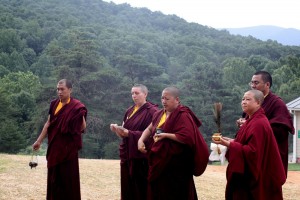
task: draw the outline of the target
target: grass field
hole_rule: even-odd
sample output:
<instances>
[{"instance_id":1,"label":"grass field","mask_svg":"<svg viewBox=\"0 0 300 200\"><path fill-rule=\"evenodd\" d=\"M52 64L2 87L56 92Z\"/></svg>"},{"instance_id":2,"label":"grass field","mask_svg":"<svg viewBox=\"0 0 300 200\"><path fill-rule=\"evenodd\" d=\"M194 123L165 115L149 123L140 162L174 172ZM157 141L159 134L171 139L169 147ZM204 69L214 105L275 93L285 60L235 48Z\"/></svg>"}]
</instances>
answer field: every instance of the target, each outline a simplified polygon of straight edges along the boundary
<instances>
[{"instance_id":1,"label":"grass field","mask_svg":"<svg viewBox=\"0 0 300 200\"><path fill-rule=\"evenodd\" d=\"M300 171L300 164L298 163L296 164L289 164L288 166L288 170L291 171Z\"/></svg>"},{"instance_id":2,"label":"grass field","mask_svg":"<svg viewBox=\"0 0 300 200\"><path fill-rule=\"evenodd\" d=\"M37 168L30 169L29 164L31 156L14 155L0 154L0 200L40 200L45 199L46 193L46 185L47 171L45 157L39 157L39 163ZM119 199L120 188L119 183L119 160L104 160L80 159L81 192L83 200L115 200ZM225 191L226 180L225 176L226 166L214 165L209 165L203 175L199 177L195 177L195 181L198 197L199 200L223 200ZM300 199L300 171L289 171L287 183L283 186L284 198L286 200L293 200ZM297 168L298 164L293 167Z\"/></svg>"}]
</instances>

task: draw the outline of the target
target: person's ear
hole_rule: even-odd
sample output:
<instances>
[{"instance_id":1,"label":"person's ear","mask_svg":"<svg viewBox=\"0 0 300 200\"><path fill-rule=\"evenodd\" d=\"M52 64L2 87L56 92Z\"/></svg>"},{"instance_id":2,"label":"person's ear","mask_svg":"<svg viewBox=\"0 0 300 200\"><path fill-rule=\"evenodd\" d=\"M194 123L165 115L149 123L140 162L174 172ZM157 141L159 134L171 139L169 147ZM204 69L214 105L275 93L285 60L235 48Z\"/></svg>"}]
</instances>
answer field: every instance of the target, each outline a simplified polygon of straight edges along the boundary
<instances>
[{"instance_id":1,"label":"person's ear","mask_svg":"<svg viewBox=\"0 0 300 200\"><path fill-rule=\"evenodd\" d=\"M259 100L257 102L259 107L261 105L261 101Z\"/></svg>"}]
</instances>

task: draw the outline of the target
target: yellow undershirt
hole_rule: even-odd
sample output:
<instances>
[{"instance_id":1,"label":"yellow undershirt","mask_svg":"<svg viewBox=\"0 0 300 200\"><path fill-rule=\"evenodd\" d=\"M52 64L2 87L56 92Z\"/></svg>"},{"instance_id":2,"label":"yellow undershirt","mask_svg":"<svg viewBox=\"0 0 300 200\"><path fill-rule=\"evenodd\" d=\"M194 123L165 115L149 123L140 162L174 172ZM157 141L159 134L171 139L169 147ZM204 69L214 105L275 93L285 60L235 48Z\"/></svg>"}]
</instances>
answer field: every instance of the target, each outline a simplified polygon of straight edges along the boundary
<instances>
[{"instance_id":1,"label":"yellow undershirt","mask_svg":"<svg viewBox=\"0 0 300 200\"><path fill-rule=\"evenodd\" d=\"M59 110L62 110L60 109L64 106L63 105L61 101L61 99L55 111L54 115L56 115L57 114ZM68 104L70 102L70 98L69 98L66 104Z\"/></svg>"},{"instance_id":2,"label":"yellow undershirt","mask_svg":"<svg viewBox=\"0 0 300 200\"><path fill-rule=\"evenodd\" d=\"M129 117L128 118L128 119L132 117L136 112L139 108L138 106L135 106L133 111Z\"/></svg>"},{"instance_id":3,"label":"yellow undershirt","mask_svg":"<svg viewBox=\"0 0 300 200\"><path fill-rule=\"evenodd\" d=\"M166 112L164 112L157 127L158 128L159 128L165 123L166 119Z\"/></svg>"}]
</instances>

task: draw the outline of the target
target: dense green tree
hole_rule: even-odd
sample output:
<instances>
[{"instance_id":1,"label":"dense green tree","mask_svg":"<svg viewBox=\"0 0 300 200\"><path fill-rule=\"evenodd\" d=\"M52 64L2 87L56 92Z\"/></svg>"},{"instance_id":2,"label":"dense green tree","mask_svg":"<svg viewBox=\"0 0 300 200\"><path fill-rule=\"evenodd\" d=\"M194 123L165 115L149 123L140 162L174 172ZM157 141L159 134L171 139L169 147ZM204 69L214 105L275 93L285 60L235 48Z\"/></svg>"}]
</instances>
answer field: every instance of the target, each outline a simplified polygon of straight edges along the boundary
<instances>
[{"instance_id":1,"label":"dense green tree","mask_svg":"<svg viewBox=\"0 0 300 200\"><path fill-rule=\"evenodd\" d=\"M21 149L26 147L26 143L24 135L22 135L22 133L18 128L16 125L17 122L10 119L6 119L0 122L0 152L11 153L18 153L20 150Z\"/></svg>"},{"instance_id":2,"label":"dense green tree","mask_svg":"<svg viewBox=\"0 0 300 200\"><path fill-rule=\"evenodd\" d=\"M212 133L216 131L212 109L213 103L219 102L223 103L222 117L223 135L234 136L236 130L235 121L241 114L240 101L244 92L249 89L248 83L256 70L268 70L273 77L272 91L278 94L287 102L299 96L299 62L300 48L296 46L284 46L272 40L264 42L251 36L246 37L230 35L228 31L220 30L194 23L189 23L174 15L165 15L160 12L152 12L146 8L140 9L132 8L127 4L118 5L97 0L82 1L78 0L49 0L45 1L23 0L0 0L0 100L1 116L5 114L5 119L1 121L0 141L2 146L3 139L19 142L12 150L7 147L9 152L27 152L31 144L40 132L47 118L50 100L57 98L56 86L58 79L67 78L73 82L73 96L83 102L88 108L88 127L84 136L84 147L81 152L80 157L97 158L116 158L119 138L109 130L109 123L122 123L123 114L132 103L130 92L132 85L136 83L146 84L150 92L147 99L161 106L160 99L162 89L169 85L177 85L182 91L182 103L190 107L203 122L201 129L206 141L210 142Z\"/></svg>"},{"instance_id":3,"label":"dense green tree","mask_svg":"<svg viewBox=\"0 0 300 200\"><path fill-rule=\"evenodd\" d=\"M38 77L32 74L34 73L31 72L13 72L6 75L2 78L0 79L0 83L8 95L19 93L23 91L27 92L35 97L39 95L39 93L41 85Z\"/></svg>"},{"instance_id":4,"label":"dense green tree","mask_svg":"<svg viewBox=\"0 0 300 200\"><path fill-rule=\"evenodd\" d=\"M23 136L18 126L16 126L17 122L15 119L14 114L16 114L16 110L12 107L15 106L11 103L9 98L6 93L4 88L3 88L0 83L0 109L1 113L0 118L0 152L13 153L17 153L20 149L25 147L26 146L25 139L24 134Z\"/></svg>"},{"instance_id":5,"label":"dense green tree","mask_svg":"<svg viewBox=\"0 0 300 200\"><path fill-rule=\"evenodd\" d=\"M5 75L9 74L9 70L5 67L6 66L0 65L0 78L1 78Z\"/></svg>"},{"instance_id":6,"label":"dense green tree","mask_svg":"<svg viewBox=\"0 0 300 200\"><path fill-rule=\"evenodd\" d=\"M146 79L151 79L152 77L160 75L162 73L162 69L158 66L154 64L144 61L142 58L128 55L117 57L116 66L121 71L124 76L130 80L131 84L133 84L137 82L143 82L148 80Z\"/></svg>"},{"instance_id":7,"label":"dense green tree","mask_svg":"<svg viewBox=\"0 0 300 200\"><path fill-rule=\"evenodd\" d=\"M41 86L38 77L34 76L31 72L23 73L25 72L14 72L6 75L2 78L0 78L1 91L2 97L5 96L2 102L5 108L1 109L1 113L7 114L1 125L1 142L5 143L2 149L6 149L5 152L14 153L19 152L17 151L24 148L30 144L30 139L32 136L34 123L33 118L36 113L36 98L39 94L40 88Z\"/></svg>"},{"instance_id":8,"label":"dense green tree","mask_svg":"<svg viewBox=\"0 0 300 200\"><path fill-rule=\"evenodd\" d=\"M109 159L118 159L119 157L119 142L117 141L113 141L115 142L112 142L105 144L104 149L103 147L104 151L104 158Z\"/></svg>"},{"instance_id":9,"label":"dense green tree","mask_svg":"<svg viewBox=\"0 0 300 200\"><path fill-rule=\"evenodd\" d=\"M24 44L20 36L18 35L16 30L10 29L0 29L0 52L4 52L10 54L14 52L15 51L20 51L24 48Z\"/></svg>"}]
</instances>

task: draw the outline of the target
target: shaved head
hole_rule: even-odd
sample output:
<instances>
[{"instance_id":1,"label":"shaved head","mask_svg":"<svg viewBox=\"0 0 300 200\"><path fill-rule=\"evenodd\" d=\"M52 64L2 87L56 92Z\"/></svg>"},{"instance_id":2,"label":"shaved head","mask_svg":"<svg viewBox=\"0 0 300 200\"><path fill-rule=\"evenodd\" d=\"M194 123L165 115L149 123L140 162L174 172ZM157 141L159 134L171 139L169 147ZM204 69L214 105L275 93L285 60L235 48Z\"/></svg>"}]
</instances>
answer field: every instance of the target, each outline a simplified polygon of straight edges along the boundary
<instances>
[{"instance_id":1,"label":"shaved head","mask_svg":"<svg viewBox=\"0 0 300 200\"><path fill-rule=\"evenodd\" d=\"M162 91L165 92L171 93L170 94L170 95L176 98L180 96L180 91L177 87L173 86L171 86L166 88Z\"/></svg>"},{"instance_id":2,"label":"shaved head","mask_svg":"<svg viewBox=\"0 0 300 200\"><path fill-rule=\"evenodd\" d=\"M249 90L248 92L253 94L254 95L254 99L260 103L261 106L264 100L264 96L262 92L258 90Z\"/></svg>"},{"instance_id":3,"label":"shaved head","mask_svg":"<svg viewBox=\"0 0 300 200\"><path fill-rule=\"evenodd\" d=\"M67 88L70 88L68 89L72 88L72 84L70 80L66 79L62 79L57 83L60 84L65 84Z\"/></svg>"},{"instance_id":4,"label":"shaved head","mask_svg":"<svg viewBox=\"0 0 300 200\"><path fill-rule=\"evenodd\" d=\"M132 87L136 87L141 89L141 90L144 94L148 94L148 90L146 86L142 84L136 84Z\"/></svg>"}]
</instances>

